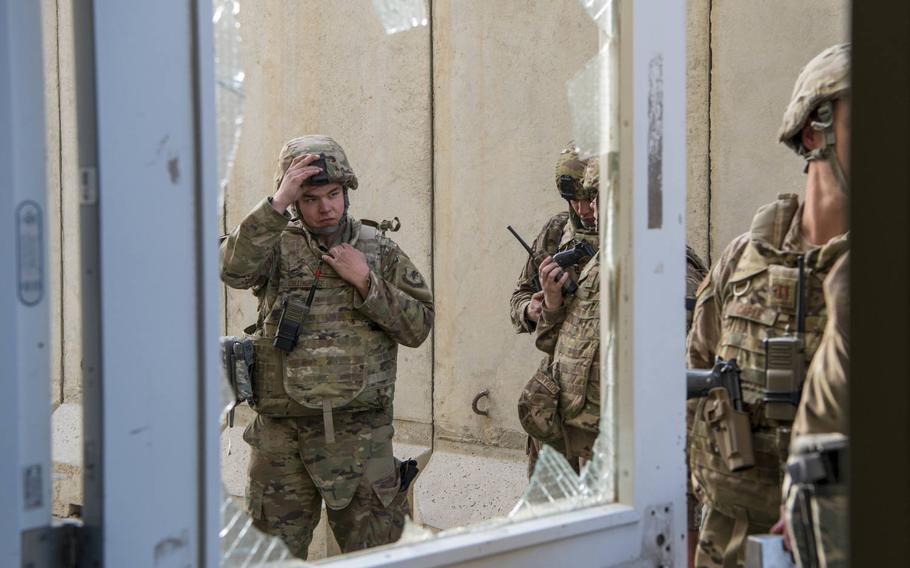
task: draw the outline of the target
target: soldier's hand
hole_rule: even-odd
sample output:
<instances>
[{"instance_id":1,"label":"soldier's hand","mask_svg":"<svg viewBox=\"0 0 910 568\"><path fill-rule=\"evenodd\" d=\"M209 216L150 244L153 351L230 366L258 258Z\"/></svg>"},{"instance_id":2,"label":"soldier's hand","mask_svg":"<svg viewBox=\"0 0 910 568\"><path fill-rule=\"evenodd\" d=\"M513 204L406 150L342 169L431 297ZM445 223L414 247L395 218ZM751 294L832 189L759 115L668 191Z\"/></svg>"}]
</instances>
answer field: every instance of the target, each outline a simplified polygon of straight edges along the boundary
<instances>
[{"instance_id":1,"label":"soldier's hand","mask_svg":"<svg viewBox=\"0 0 910 568\"><path fill-rule=\"evenodd\" d=\"M310 166L311 163L319 158L319 154L304 154L295 158L289 166L271 203L274 210L283 214L289 205L298 201L304 192L306 180L320 173L322 169L316 166Z\"/></svg>"},{"instance_id":2,"label":"soldier's hand","mask_svg":"<svg viewBox=\"0 0 910 568\"><path fill-rule=\"evenodd\" d=\"M533 294L529 302L526 307L526 316L528 320L535 322L539 321L542 309L542 304L544 297L544 291L540 291Z\"/></svg>"},{"instance_id":3,"label":"soldier's hand","mask_svg":"<svg viewBox=\"0 0 910 568\"><path fill-rule=\"evenodd\" d=\"M369 278L370 270L364 253L347 243L343 243L332 248L327 254L322 256L323 260L336 271L341 278L356 288L364 300L368 295L370 282Z\"/></svg>"},{"instance_id":4,"label":"soldier's hand","mask_svg":"<svg viewBox=\"0 0 910 568\"><path fill-rule=\"evenodd\" d=\"M539 268L539 278L543 289L544 301L544 306L549 309L555 309L560 308L563 302L562 287L567 282L570 277L569 273L565 271L549 256L544 259Z\"/></svg>"},{"instance_id":5,"label":"soldier's hand","mask_svg":"<svg viewBox=\"0 0 910 568\"><path fill-rule=\"evenodd\" d=\"M792 553L792 550L788 528L786 523L784 506L780 506L780 515L778 521L771 527L770 532L772 534L781 534L783 537L783 545L785 550Z\"/></svg>"}]
</instances>

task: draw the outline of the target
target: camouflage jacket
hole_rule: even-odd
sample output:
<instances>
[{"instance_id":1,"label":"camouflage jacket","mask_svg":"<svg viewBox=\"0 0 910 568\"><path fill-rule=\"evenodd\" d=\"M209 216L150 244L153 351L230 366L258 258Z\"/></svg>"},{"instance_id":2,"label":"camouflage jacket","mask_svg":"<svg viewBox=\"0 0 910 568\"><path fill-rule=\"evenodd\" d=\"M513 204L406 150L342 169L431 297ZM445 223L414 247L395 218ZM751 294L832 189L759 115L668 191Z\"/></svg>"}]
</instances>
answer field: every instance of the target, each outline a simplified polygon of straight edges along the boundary
<instances>
[{"instance_id":1,"label":"camouflage jacket","mask_svg":"<svg viewBox=\"0 0 910 568\"><path fill-rule=\"evenodd\" d=\"M350 217L340 238L365 253L370 270L370 289L365 299L321 260L325 250L300 223L274 211L268 200L263 200L228 236L221 246L221 275L224 282L234 288L252 288L260 303L255 344L257 362L254 377L258 412L276 416L307 416L334 409L389 408L392 401L398 343L415 348L429 335L433 320L433 303L430 289L411 261L394 242ZM315 291L314 301L302 322L297 346L287 356L271 346L286 300L302 302L312 287Z\"/></svg>"},{"instance_id":2,"label":"camouflage jacket","mask_svg":"<svg viewBox=\"0 0 910 568\"><path fill-rule=\"evenodd\" d=\"M536 324L526 317L526 309L534 293L533 281L538 272L539 265L546 258L565 248L575 239L584 239L598 249L599 241L596 233L585 231L577 231L569 219L569 212L561 212L550 218L539 233L532 245L534 253L527 261L517 282L510 300L510 316L517 333L528 333L534 331ZM573 267L572 272L573 278L577 279L580 269L584 266L583 262L577 267Z\"/></svg>"},{"instance_id":3,"label":"camouflage jacket","mask_svg":"<svg viewBox=\"0 0 910 568\"><path fill-rule=\"evenodd\" d=\"M691 327L696 299L696 292L701 282L707 274L707 268L703 261L695 252L692 248L686 246L686 328L687 334Z\"/></svg>"},{"instance_id":4,"label":"camouflage jacket","mask_svg":"<svg viewBox=\"0 0 910 568\"><path fill-rule=\"evenodd\" d=\"M735 358L742 370L742 391L745 409L751 416L755 467L734 473L730 471L721 457L703 415L704 398L690 401L692 422L689 438L690 467L697 491L713 510L734 518L739 510L747 512L750 522L771 525L778 518L782 465L787 457L790 422L768 419L762 398L766 390L763 338L795 331L797 300L797 258L805 258L805 358L807 365L818 346L826 315L822 291L822 281L834 263L847 248L847 235L837 236L823 246L813 246L803 238L801 228L802 207L794 194L781 194L776 201L759 209L749 232L732 241L699 287L693 323L686 345L688 368L710 369L716 357Z\"/></svg>"},{"instance_id":5,"label":"camouflage jacket","mask_svg":"<svg viewBox=\"0 0 910 568\"><path fill-rule=\"evenodd\" d=\"M599 356L600 334L600 309L599 298L600 265L599 258L595 257L589 261L580 274L577 292L558 308L551 310L544 307L536 332L536 346L552 357L551 371L552 377L559 387L558 412L564 423L574 427L593 432L598 432L600 412L600 375Z\"/></svg>"},{"instance_id":6,"label":"camouflage jacket","mask_svg":"<svg viewBox=\"0 0 910 568\"><path fill-rule=\"evenodd\" d=\"M849 252L835 264L824 283L825 297L828 319L818 350L809 367L799 408L793 426L793 438L806 434L839 433L847 435L846 410L848 395L849 347Z\"/></svg>"}]
</instances>

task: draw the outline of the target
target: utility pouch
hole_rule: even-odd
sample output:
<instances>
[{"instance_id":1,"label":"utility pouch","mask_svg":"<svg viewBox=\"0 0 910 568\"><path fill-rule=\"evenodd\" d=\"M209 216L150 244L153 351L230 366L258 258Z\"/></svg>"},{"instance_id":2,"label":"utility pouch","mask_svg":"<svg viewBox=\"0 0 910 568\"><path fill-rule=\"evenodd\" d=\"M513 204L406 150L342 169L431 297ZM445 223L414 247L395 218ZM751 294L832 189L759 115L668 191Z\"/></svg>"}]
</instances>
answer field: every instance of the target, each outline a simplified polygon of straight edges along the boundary
<instances>
[{"instance_id":1,"label":"utility pouch","mask_svg":"<svg viewBox=\"0 0 910 568\"><path fill-rule=\"evenodd\" d=\"M222 374L234 397L234 402L228 416L229 426L233 426L233 407L245 401L252 405L256 403L253 391L253 382L252 377L255 364L255 358L252 341L248 338L239 338L235 336L221 336L220 341L222 360Z\"/></svg>"},{"instance_id":2,"label":"utility pouch","mask_svg":"<svg viewBox=\"0 0 910 568\"><path fill-rule=\"evenodd\" d=\"M277 348L287 353L291 353L296 345L303 319L307 311L307 305L287 297L284 302L283 309L278 323L273 345Z\"/></svg>"},{"instance_id":3,"label":"utility pouch","mask_svg":"<svg viewBox=\"0 0 910 568\"><path fill-rule=\"evenodd\" d=\"M735 472L744 470L754 466L755 462L753 450L750 417L746 412L737 410L733 407L727 389L718 387L709 391L704 408L704 418L713 437L716 446L730 471Z\"/></svg>"},{"instance_id":4,"label":"utility pouch","mask_svg":"<svg viewBox=\"0 0 910 568\"><path fill-rule=\"evenodd\" d=\"M795 417L801 394L805 366L803 341L800 337L793 335L768 338L763 341L765 350L765 363L766 391L763 397L765 415L769 420L784 421L792 421Z\"/></svg>"}]
</instances>

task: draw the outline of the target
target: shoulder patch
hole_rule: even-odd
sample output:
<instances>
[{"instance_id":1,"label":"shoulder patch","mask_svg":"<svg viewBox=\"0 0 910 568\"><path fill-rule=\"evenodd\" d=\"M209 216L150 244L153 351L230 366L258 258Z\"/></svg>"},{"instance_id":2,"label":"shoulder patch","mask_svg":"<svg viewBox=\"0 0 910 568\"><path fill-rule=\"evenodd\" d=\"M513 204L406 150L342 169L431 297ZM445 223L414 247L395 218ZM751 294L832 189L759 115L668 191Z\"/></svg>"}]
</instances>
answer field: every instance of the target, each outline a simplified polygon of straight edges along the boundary
<instances>
[{"instance_id":1,"label":"shoulder patch","mask_svg":"<svg viewBox=\"0 0 910 568\"><path fill-rule=\"evenodd\" d=\"M415 288L422 288L426 286L426 284L421 274L415 269L406 270L403 276L404 281L409 285Z\"/></svg>"}]
</instances>

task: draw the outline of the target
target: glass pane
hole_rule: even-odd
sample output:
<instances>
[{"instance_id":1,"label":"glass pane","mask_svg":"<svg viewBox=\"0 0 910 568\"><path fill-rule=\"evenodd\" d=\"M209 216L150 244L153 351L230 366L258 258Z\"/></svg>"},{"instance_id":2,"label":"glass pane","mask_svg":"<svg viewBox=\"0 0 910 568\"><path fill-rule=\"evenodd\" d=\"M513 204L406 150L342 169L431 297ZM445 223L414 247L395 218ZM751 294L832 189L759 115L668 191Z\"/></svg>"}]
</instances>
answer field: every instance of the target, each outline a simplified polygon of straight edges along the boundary
<instances>
[{"instance_id":1,"label":"glass pane","mask_svg":"<svg viewBox=\"0 0 910 568\"><path fill-rule=\"evenodd\" d=\"M564 268L583 291L559 293L569 312L600 303L592 253L581 254L583 241L599 249L600 281L613 290L611 240L617 161L615 80L619 71L614 2L567 1L526 7L524 13L505 3L387 0L334 5L278 0L240 10L241 0L215 2L220 168L224 189L224 226L230 247L237 247L239 226L254 211L267 212L263 197L278 201L290 158L275 168L275 158L286 140L319 133L335 138L349 164L340 163L333 147L323 145L329 179L338 179L347 200L338 227L357 219L374 219L380 239L392 239L412 263L401 277L372 265L373 274L409 295L424 285L434 294L433 331L425 341L403 341L396 324L354 303L336 313L365 315L374 332L387 334L398 342L392 447L399 464L413 457L419 472L407 492L392 498L381 475L371 478L370 500L407 497L410 512L401 531L400 544L472 531L614 500L613 344L597 347L599 324L589 330L588 370L602 385L582 397L591 416L575 449L540 444L539 456L524 454L527 442L515 404L538 365L548 376L573 347L558 325L548 333L519 333L509 318L509 298L529 257L505 230L506 224L536 248L532 273L549 252L578 250ZM323 354L343 351L360 341L343 327L301 321L299 340L283 363L287 378L279 386L299 410L293 417L275 416L260 398L255 408L238 405L223 432L224 491L222 545L225 565L240 566L297 554L315 560L361 546L350 542L352 533L369 547L386 543L366 535L370 523L345 524L344 513L358 501L338 497L359 490L343 483L346 476L358 477L362 463L381 468L388 458L358 461L364 446L340 450L351 433L371 439L387 430L350 421L350 407L324 408L293 389L301 376L300 357L318 341ZM261 313L258 298L246 290L225 288L225 333L243 338L245 326L260 321L252 336L271 344L288 312L282 299L306 301L310 286L315 289L308 313L329 323L323 304L328 293L304 259L295 273L283 273L286 255L274 269L280 276L299 274L299 292L268 288L276 272L263 276L260 295L268 309ZM306 553L298 536L283 542L256 529L247 507L253 502L264 526L290 527L279 511L285 495L295 514L318 523ZM301 199L289 208L303 241L330 248L335 228L322 233ZM591 202L595 193L583 185L586 163L602 173L600 238ZM570 166L573 202L563 195L552 164L564 162L567 145L579 153ZM290 466L303 484L290 488L283 477L256 478L268 454L271 465ZM326 354L319 368L330 377L350 376L348 364ZM547 244L536 237L549 218L561 223ZM300 496L307 490L330 507L314 508ZM356 190L339 171L348 166L357 178ZM371 512L380 526L392 505ZM339 474L326 477L323 467L332 458ZM293 424L293 433L276 434L277 424ZM329 379L321 392L336 396ZM365 372L373 382L382 380L375 370ZM336 518L336 531L328 529L328 517ZM266 448L277 435L282 446Z\"/></svg>"}]
</instances>

